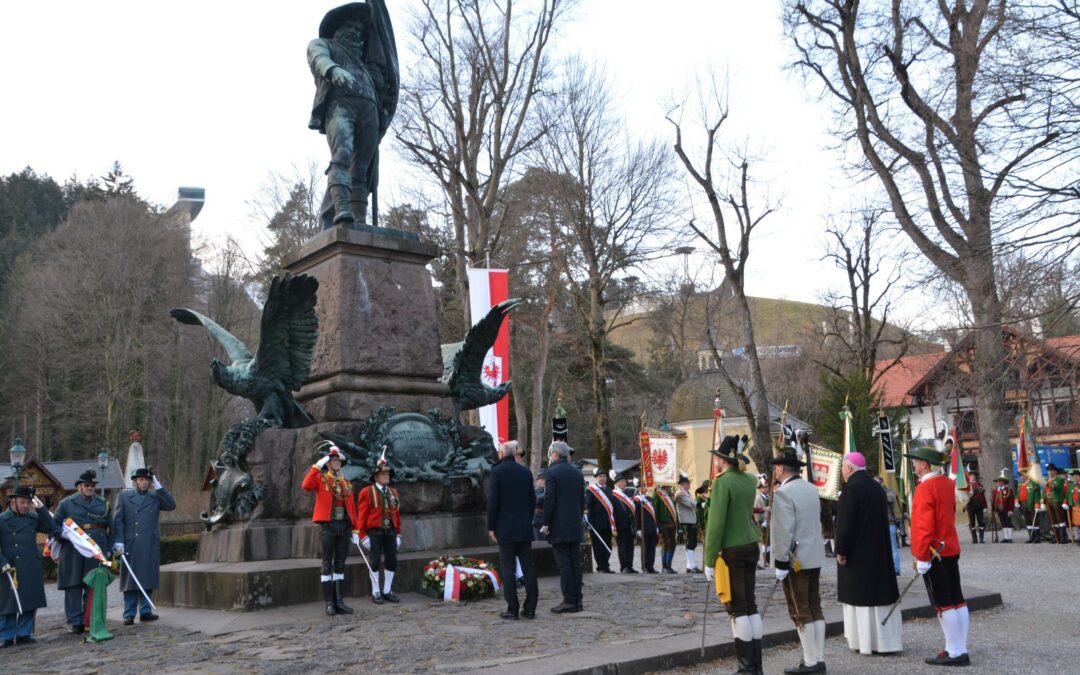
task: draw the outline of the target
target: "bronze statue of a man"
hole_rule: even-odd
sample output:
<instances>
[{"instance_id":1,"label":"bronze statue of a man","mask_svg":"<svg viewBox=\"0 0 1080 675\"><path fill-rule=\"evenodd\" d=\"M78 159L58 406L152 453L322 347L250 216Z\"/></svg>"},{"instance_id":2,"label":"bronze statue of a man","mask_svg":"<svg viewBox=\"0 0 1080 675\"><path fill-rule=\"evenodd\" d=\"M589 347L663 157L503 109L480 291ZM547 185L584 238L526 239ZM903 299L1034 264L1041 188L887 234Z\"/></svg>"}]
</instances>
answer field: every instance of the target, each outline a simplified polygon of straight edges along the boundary
<instances>
[{"instance_id":1,"label":"bronze statue of a man","mask_svg":"<svg viewBox=\"0 0 1080 675\"><path fill-rule=\"evenodd\" d=\"M311 41L307 49L307 58L316 83L316 92L309 127L325 134L331 151L327 187L320 213L323 229L339 226L355 229L366 224L369 194L372 199L372 224L377 225L378 146L389 125L397 106L399 87L399 73L395 39L384 0L348 3L327 12L319 27L319 38Z\"/></svg>"}]
</instances>

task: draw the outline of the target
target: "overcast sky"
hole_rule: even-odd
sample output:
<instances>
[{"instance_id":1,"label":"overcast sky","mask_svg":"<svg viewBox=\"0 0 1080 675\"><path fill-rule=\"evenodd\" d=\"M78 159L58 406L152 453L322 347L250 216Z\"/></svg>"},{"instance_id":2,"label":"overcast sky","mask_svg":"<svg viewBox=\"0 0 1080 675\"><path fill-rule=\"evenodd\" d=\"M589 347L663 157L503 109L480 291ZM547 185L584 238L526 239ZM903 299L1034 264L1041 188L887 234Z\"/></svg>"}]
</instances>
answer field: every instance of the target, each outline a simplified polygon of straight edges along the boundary
<instances>
[{"instance_id":1,"label":"overcast sky","mask_svg":"<svg viewBox=\"0 0 1080 675\"><path fill-rule=\"evenodd\" d=\"M178 186L204 186L207 202L196 223L196 234L216 243L229 233L256 250L260 225L246 206L271 172L328 160L325 138L306 127L314 88L304 52L326 10L341 3L315 1L282 3L194 0L182 3L111 0L107 2L6 2L0 9L0 81L0 173L6 175L28 165L57 179L101 175L118 159L144 197L168 207L174 200ZM828 111L784 66L791 57L781 27L779 1L681 0L665 3L636 0L585 0L557 40L557 51L603 61L615 84L632 130L671 139L671 127L664 121L665 103L681 97L696 76L710 68L728 76L732 110L727 139L746 143L767 158L757 173L783 208L766 222L755 242L748 285L749 294L809 301L841 278L821 259L824 215L860 199L838 168L839 156L829 146ZM381 201L391 204L412 179L390 151L381 174ZM399 37L402 63L411 61L404 23L406 1L387 0Z\"/></svg>"}]
</instances>

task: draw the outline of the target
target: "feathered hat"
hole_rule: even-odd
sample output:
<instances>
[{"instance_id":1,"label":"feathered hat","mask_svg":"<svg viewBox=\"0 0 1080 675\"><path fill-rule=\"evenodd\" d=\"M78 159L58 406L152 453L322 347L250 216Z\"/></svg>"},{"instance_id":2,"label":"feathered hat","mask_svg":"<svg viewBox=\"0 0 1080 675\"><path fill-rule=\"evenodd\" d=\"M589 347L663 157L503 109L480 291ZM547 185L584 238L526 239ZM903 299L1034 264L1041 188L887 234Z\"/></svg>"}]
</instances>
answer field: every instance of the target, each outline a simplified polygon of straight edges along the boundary
<instances>
[{"instance_id":1,"label":"feathered hat","mask_svg":"<svg viewBox=\"0 0 1080 675\"><path fill-rule=\"evenodd\" d=\"M378 474L384 472L388 473L391 480L394 478L394 471L393 467L389 465L386 454L387 453L388 445L383 444L381 455L376 464L371 476L371 481L374 482Z\"/></svg>"},{"instance_id":2,"label":"feathered hat","mask_svg":"<svg viewBox=\"0 0 1080 675\"><path fill-rule=\"evenodd\" d=\"M343 465L348 463L348 457L341 451L339 447L329 440L322 440L315 446L320 457L328 457L332 459L339 459Z\"/></svg>"}]
</instances>

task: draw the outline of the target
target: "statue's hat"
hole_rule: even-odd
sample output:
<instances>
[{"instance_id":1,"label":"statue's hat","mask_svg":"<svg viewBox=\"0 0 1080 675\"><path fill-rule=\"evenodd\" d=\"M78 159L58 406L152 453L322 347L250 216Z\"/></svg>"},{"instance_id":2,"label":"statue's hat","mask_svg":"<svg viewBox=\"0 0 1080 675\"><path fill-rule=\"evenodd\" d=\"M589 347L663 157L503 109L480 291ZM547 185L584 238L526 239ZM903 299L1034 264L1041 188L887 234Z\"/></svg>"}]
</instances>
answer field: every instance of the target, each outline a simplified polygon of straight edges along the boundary
<instances>
[{"instance_id":1,"label":"statue's hat","mask_svg":"<svg viewBox=\"0 0 1080 675\"><path fill-rule=\"evenodd\" d=\"M319 26L319 37L324 39L332 38L337 29L349 19L356 18L367 20L370 16L370 6L364 2L351 2L333 9L326 13Z\"/></svg>"}]
</instances>

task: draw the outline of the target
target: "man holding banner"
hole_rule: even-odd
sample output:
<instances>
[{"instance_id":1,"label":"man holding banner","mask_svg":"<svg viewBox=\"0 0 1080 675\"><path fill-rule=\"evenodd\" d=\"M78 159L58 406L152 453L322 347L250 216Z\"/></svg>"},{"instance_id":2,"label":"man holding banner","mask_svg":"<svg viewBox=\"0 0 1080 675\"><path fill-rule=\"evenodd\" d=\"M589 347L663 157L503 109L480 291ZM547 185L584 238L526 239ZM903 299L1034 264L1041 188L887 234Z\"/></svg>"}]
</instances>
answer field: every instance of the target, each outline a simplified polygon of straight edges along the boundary
<instances>
[{"instance_id":1,"label":"man holding banner","mask_svg":"<svg viewBox=\"0 0 1080 675\"><path fill-rule=\"evenodd\" d=\"M30 486L18 486L9 495L9 508L0 515L0 648L8 648L14 645L35 642L32 635L36 610L46 606L46 600L40 555L37 549L36 533L52 534L56 528L54 520L46 507L34 496Z\"/></svg>"},{"instance_id":2,"label":"man holding banner","mask_svg":"<svg viewBox=\"0 0 1080 675\"><path fill-rule=\"evenodd\" d=\"M107 553L112 550L112 514L108 502L96 493L97 482L95 470L88 470L80 475L75 484L76 492L60 502L54 515L54 520L62 525L68 517L93 540L101 551ZM57 587L65 592L65 610L66 620L72 633L81 634L84 630L90 590L83 582L84 577L101 564L95 557L83 555L69 538L69 530L60 527L55 535L61 549L58 564Z\"/></svg>"},{"instance_id":3,"label":"man holding banner","mask_svg":"<svg viewBox=\"0 0 1080 675\"><path fill-rule=\"evenodd\" d=\"M133 625L137 608L140 622L156 621L159 617L154 614L150 596L159 585L160 550L159 543L159 519L161 511L173 511L176 507L176 501L149 468L140 468L131 474L135 487L123 490L118 497L113 525L114 555L120 555L125 564L120 566L120 586L124 596L124 625Z\"/></svg>"}]
</instances>

